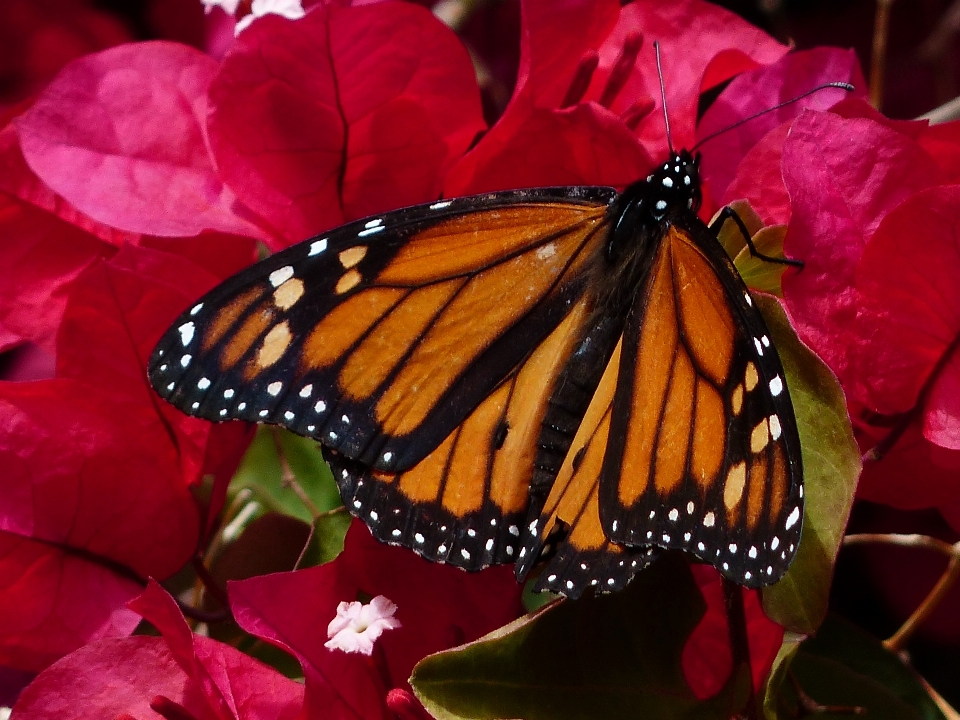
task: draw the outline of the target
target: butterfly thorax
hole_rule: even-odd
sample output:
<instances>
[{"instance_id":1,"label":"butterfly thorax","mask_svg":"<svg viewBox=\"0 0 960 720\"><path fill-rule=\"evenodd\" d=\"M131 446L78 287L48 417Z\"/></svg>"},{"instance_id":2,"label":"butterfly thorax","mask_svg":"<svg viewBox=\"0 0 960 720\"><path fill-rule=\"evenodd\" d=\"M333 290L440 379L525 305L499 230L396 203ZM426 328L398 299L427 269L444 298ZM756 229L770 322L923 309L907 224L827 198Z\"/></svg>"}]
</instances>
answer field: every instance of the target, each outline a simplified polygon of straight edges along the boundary
<instances>
[{"instance_id":1,"label":"butterfly thorax","mask_svg":"<svg viewBox=\"0 0 960 720\"><path fill-rule=\"evenodd\" d=\"M608 240L602 282L596 286L606 289L597 306L606 314L624 312L632 302L635 290L643 279L655 254L653 246L662 241L674 216L698 212L702 199L699 176L700 154L692 155L687 149L673 155L644 179L629 186L611 208L613 229Z\"/></svg>"}]
</instances>

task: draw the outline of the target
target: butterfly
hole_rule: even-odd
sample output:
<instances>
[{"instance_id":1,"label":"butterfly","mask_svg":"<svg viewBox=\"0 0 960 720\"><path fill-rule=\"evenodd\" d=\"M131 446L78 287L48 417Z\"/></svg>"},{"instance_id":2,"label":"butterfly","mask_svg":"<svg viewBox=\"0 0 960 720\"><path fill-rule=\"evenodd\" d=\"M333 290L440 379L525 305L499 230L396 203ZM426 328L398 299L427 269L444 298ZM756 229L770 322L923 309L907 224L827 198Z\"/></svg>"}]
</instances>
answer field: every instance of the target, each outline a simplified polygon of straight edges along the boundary
<instances>
[{"instance_id":1,"label":"butterfly","mask_svg":"<svg viewBox=\"0 0 960 720\"><path fill-rule=\"evenodd\" d=\"M803 513L803 476L798 431L782 365L762 316L715 233L696 216L701 202L698 155L673 151L667 161L621 193L609 188L569 187L502 192L433 202L353 222L283 250L231 278L187 309L160 340L149 362L149 380L160 395L187 414L215 421L236 419L278 425L318 441L335 474L345 506L382 541L409 547L427 559L471 570L513 562L519 580L545 562L535 587L577 598L585 589L618 590L665 549L681 549L716 567L724 576L751 588L771 584L785 573L799 545Z\"/></svg>"}]
</instances>

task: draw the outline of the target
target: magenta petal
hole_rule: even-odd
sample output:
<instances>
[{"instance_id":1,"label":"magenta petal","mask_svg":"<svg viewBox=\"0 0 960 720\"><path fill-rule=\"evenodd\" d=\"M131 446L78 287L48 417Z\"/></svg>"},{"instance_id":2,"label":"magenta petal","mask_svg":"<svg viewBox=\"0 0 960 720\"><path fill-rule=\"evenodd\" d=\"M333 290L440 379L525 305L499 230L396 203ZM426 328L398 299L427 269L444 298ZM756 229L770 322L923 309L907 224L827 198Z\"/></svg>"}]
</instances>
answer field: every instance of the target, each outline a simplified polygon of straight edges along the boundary
<instances>
[{"instance_id":1,"label":"magenta petal","mask_svg":"<svg viewBox=\"0 0 960 720\"><path fill-rule=\"evenodd\" d=\"M940 373L933 385L924 408L924 420L923 433L925 438L939 446L953 450L960 450L960 356L955 351L949 358L947 363L940 369Z\"/></svg>"},{"instance_id":2,"label":"magenta petal","mask_svg":"<svg viewBox=\"0 0 960 720\"><path fill-rule=\"evenodd\" d=\"M38 676L24 691L15 707L15 717L21 720L90 720L97 718L160 718L151 708L151 702L159 696L182 704L186 703L188 678L174 660L163 640L155 637L132 637L119 640L104 640L92 643L63 658Z\"/></svg>"},{"instance_id":3,"label":"magenta petal","mask_svg":"<svg viewBox=\"0 0 960 720\"><path fill-rule=\"evenodd\" d=\"M787 55L774 64L745 73L733 79L703 116L697 128L698 140L719 131L725 131L703 144L702 176L710 185L711 192L717 197L724 196L744 155L771 130L797 116L804 109L825 110L847 97L847 92L840 89L826 89L777 110L763 114L731 130L725 130L741 120L773 107L826 82L849 82L854 84L857 94L865 93L865 84L854 51L832 48L818 48Z\"/></svg>"},{"instance_id":4,"label":"magenta petal","mask_svg":"<svg viewBox=\"0 0 960 720\"><path fill-rule=\"evenodd\" d=\"M142 590L138 583L91 559L82 558L68 548L29 538L19 533L0 531L0 577L4 578L0 601L0 665L37 672L67 653L99 638L122 637L132 632L140 621L137 615L126 608L124 604Z\"/></svg>"},{"instance_id":5,"label":"magenta petal","mask_svg":"<svg viewBox=\"0 0 960 720\"><path fill-rule=\"evenodd\" d=\"M368 7L315 7L306 17L292 22L273 15L260 19L241 34L211 86L211 142L224 178L244 201L269 221L288 243L358 217L438 197L445 173L483 127L478 91L469 57L453 33L424 9L407 3L386 3Z\"/></svg>"},{"instance_id":6,"label":"magenta petal","mask_svg":"<svg viewBox=\"0 0 960 720\"><path fill-rule=\"evenodd\" d=\"M913 141L869 119L842 119L833 114L804 111L796 120L783 147L783 178L791 199L792 215L785 241L786 254L806 262L804 271L786 273L783 282L785 304L799 333L845 383L849 378L851 331L859 302L854 287L854 272L864 247L885 215L908 196L937 182L940 173L930 156Z\"/></svg>"},{"instance_id":7,"label":"magenta petal","mask_svg":"<svg viewBox=\"0 0 960 720\"><path fill-rule=\"evenodd\" d=\"M26 113L15 121L27 163L47 185L81 211L97 221L125 230L165 236L192 236L209 229L255 236L263 234L253 225L236 214L234 194L220 181L207 150L205 137L206 91L218 64L196 49L170 42L158 41L120 46L71 62L56 78Z\"/></svg>"},{"instance_id":8,"label":"magenta petal","mask_svg":"<svg viewBox=\"0 0 960 720\"><path fill-rule=\"evenodd\" d=\"M641 142L648 154L659 159L667 155L667 145L660 105L660 90L652 44L657 39L661 45L663 76L670 116L673 143L675 147L690 147L694 142L697 104L700 93L741 72L776 61L787 52L788 48L731 12L701 0L688 0L666 3L655 0L641 0L625 6L621 12L632 15L636 29L643 34L645 41L637 71L642 77L643 95L657 98L657 111L648 116L636 130Z\"/></svg>"},{"instance_id":9,"label":"magenta petal","mask_svg":"<svg viewBox=\"0 0 960 720\"><path fill-rule=\"evenodd\" d=\"M852 391L871 409L884 414L906 412L914 407L924 386L933 383L926 401L924 435L947 448L960 449L960 425L957 412L960 405L960 367L955 350L960 332L960 245L955 229L960 225L960 186L941 186L916 193L886 216L864 253L856 272L857 288L862 298L857 328L857 383Z\"/></svg>"},{"instance_id":10,"label":"magenta petal","mask_svg":"<svg viewBox=\"0 0 960 720\"><path fill-rule=\"evenodd\" d=\"M596 185L625 186L650 169L652 163L630 131L607 110L591 103L578 105L564 110L532 109L524 116L518 107L503 118L475 149L451 170L444 194L450 197L512 188L560 185Z\"/></svg>"},{"instance_id":11,"label":"magenta petal","mask_svg":"<svg viewBox=\"0 0 960 720\"><path fill-rule=\"evenodd\" d=\"M53 354L56 333L64 312L70 287L82 270L98 258L113 255L115 248L84 231L22 201L0 195L0 262L4 270L0 275L0 324L15 338L34 342Z\"/></svg>"},{"instance_id":12,"label":"magenta petal","mask_svg":"<svg viewBox=\"0 0 960 720\"><path fill-rule=\"evenodd\" d=\"M160 631L178 665L203 694L207 706L217 709L216 716L250 720L292 719L300 712L303 696L303 687L231 646L192 633L172 596L152 579L143 593L128 604L130 608L141 615Z\"/></svg>"},{"instance_id":13,"label":"magenta petal","mask_svg":"<svg viewBox=\"0 0 960 720\"><path fill-rule=\"evenodd\" d=\"M306 680L306 700L310 717L341 718L372 720L390 718L383 702L387 689L366 656L325 649L328 622L335 617L338 602L356 599L357 587L345 578L335 561L322 566L294 572L255 577L229 583L231 607L237 621L246 631L277 644L295 655L301 663Z\"/></svg>"}]
</instances>

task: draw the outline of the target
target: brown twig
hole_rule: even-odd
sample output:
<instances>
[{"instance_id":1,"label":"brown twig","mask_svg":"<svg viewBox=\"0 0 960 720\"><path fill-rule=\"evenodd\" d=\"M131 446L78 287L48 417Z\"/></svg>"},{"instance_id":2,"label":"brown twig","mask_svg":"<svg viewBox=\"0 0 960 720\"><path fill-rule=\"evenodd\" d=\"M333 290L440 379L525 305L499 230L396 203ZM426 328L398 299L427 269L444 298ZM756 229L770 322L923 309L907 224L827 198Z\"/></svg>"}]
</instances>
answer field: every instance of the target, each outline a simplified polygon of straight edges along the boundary
<instances>
[{"instance_id":1,"label":"brown twig","mask_svg":"<svg viewBox=\"0 0 960 720\"><path fill-rule=\"evenodd\" d=\"M870 101L874 108L881 109L883 97L883 90L887 44L889 32L890 9L894 0L877 0L877 4L871 54L870 87Z\"/></svg>"},{"instance_id":2,"label":"brown twig","mask_svg":"<svg viewBox=\"0 0 960 720\"><path fill-rule=\"evenodd\" d=\"M808 715L817 714L824 714L828 713L837 714L861 715L866 714L866 709L859 706L849 706L823 705L819 703L807 694L801 687L792 670L788 670L788 676L797 695L797 699L801 709Z\"/></svg>"},{"instance_id":3,"label":"brown twig","mask_svg":"<svg viewBox=\"0 0 960 720\"><path fill-rule=\"evenodd\" d=\"M960 713L956 710L921 676L917 675L917 679L923 686L926 691L943 715L949 720L960 720Z\"/></svg>"},{"instance_id":4,"label":"brown twig","mask_svg":"<svg viewBox=\"0 0 960 720\"><path fill-rule=\"evenodd\" d=\"M281 467L281 483L283 487L288 487L295 493L306 508L314 520L320 516L322 512L312 501L304 489L299 483L288 462L283 449L280 435L278 430L274 430L272 434Z\"/></svg>"},{"instance_id":5,"label":"brown twig","mask_svg":"<svg viewBox=\"0 0 960 720\"><path fill-rule=\"evenodd\" d=\"M960 542L953 545L931 537L919 535L871 534L849 535L844 540L845 545L876 543L893 544L904 547L916 547L934 550L949 557L948 565L936 584L916 609L894 634L883 642L884 647L891 652L899 654L919 625L929 617L960 576Z\"/></svg>"}]
</instances>

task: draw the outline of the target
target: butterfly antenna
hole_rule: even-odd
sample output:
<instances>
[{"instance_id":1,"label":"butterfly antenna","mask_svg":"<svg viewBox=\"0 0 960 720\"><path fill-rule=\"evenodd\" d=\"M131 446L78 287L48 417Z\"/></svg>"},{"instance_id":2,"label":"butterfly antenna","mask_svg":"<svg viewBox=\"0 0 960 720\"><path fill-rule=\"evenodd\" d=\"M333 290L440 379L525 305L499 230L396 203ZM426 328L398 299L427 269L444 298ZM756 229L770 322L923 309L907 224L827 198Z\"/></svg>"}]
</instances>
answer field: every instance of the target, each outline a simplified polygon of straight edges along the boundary
<instances>
[{"instance_id":1,"label":"butterfly antenna","mask_svg":"<svg viewBox=\"0 0 960 720\"><path fill-rule=\"evenodd\" d=\"M661 94L668 148L672 157L675 153L672 143L672 139L667 108L667 104L665 92L665 87L661 64L660 49L659 41L654 41L653 46L655 50L658 76Z\"/></svg>"},{"instance_id":2,"label":"butterfly antenna","mask_svg":"<svg viewBox=\"0 0 960 720\"><path fill-rule=\"evenodd\" d=\"M832 82L822 84L807 91L795 97L760 111L748 117L742 119L726 127L714 132L698 141L691 149L691 152L706 142L720 135L738 127L768 113L779 109L796 102L808 96L825 89L836 88L850 92L855 89L853 85L843 82Z\"/></svg>"}]
</instances>

